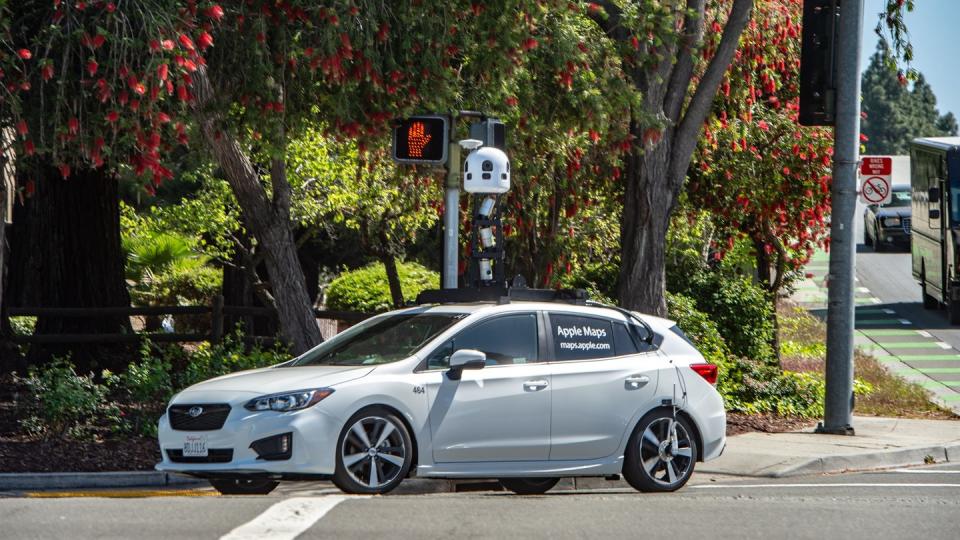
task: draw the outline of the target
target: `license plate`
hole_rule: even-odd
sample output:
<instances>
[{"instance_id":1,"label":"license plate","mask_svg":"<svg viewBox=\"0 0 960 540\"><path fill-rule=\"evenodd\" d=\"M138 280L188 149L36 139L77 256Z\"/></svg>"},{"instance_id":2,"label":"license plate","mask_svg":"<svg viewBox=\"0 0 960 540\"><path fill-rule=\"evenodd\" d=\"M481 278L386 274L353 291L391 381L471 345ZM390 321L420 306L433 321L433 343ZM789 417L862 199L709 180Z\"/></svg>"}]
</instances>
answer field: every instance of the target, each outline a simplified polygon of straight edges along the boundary
<instances>
[{"instance_id":1,"label":"license plate","mask_svg":"<svg viewBox=\"0 0 960 540\"><path fill-rule=\"evenodd\" d=\"M186 436L183 446L183 457L208 457L207 441L206 436Z\"/></svg>"}]
</instances>

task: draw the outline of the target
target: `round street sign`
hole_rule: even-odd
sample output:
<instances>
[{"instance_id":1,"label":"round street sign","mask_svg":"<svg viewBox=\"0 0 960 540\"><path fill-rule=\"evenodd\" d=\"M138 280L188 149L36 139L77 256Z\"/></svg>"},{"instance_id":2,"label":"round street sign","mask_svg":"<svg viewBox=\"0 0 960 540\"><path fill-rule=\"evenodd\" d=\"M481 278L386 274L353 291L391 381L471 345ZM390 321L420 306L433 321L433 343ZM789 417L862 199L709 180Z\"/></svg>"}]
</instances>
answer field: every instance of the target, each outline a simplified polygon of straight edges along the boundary
<instances>
[{"instance_id":1,"label":"round street sign","mask_svg":"<svg viewBox=\"0 0 960 540\"><path fill-rule=\"evenodd\" d=\"M883 176L872 176L864 179L861 189L861 196L863 201L868 204L883 204L888 202L890 194L890 181L889 177Z\"/></svg>"}]
</instances>

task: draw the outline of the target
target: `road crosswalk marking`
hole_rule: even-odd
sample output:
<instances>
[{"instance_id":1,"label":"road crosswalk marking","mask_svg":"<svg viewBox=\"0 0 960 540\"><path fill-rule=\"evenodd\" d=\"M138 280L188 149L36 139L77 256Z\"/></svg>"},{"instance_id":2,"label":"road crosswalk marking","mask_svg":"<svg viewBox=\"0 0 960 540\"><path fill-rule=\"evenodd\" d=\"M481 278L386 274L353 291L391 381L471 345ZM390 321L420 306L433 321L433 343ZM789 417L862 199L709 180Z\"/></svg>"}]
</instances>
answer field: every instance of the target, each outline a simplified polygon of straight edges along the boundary
<instances>
[{"instance_id":1,"label":"road crosswalk marking","mask_svg":"<svg viewBox=\"0 0 960 540\"><path fill-rule=\"evenodd\" d=\"M234 529L220 539L223 540L262 540L266 538L273 540L292 540L309 528L340 503L351 498L366 498L361 496L328 495L319 497L296 497L285 499L275 504L254 519Z\"/></svg>"}]
</instances>

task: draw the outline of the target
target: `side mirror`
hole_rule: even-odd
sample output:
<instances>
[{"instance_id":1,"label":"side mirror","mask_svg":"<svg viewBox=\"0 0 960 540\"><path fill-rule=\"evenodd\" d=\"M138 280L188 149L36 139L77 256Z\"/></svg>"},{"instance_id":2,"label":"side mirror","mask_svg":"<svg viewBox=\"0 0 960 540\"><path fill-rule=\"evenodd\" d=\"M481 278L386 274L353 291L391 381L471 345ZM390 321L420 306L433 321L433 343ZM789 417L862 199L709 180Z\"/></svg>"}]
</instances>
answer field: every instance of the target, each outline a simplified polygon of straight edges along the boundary
<instances>
[{"instance_id":1,"label":"side mirror","mask_svg":"<svg viewBox=\"0 0 960 540\"><path fill-rule=\"evenodd\" d=\"M449 363L450 368L447 372L448 378L452 380L460 380L463 370L468 369L481 369L485 366L486 356L483 352L471 349L461 349L453 353L450 358Z\"/></svg>"},{"instance_id":2,"label":"side mirror","mask_svg":"<svg viewBox=\"0 0 960 540\"><path fill-rule=\"evenodd\" d=\"M928 218L931 220L935 220L940 219L941 215L941 211L938 209L929 209L929 211Z\"/></svg>"},{"instance_id":3,"label":"side mirror","mask_svg":"<svg viewBox=\"0 0 960 540\"><path fill-rule=\"evenodd\" d=\"M928 193L929 202L932 203L936 202L938 205L941 197L939 187L934 187L929 188Z\"/></svg>"}]
</instances>

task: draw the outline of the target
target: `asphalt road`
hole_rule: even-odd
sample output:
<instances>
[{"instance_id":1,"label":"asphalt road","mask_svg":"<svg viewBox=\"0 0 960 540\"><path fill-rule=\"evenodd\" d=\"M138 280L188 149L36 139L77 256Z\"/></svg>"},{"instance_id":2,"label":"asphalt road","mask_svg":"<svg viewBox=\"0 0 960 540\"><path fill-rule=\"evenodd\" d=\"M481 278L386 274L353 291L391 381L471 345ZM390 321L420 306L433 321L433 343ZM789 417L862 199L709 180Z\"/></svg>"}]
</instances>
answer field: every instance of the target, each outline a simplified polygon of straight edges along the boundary
<instances>
[{"instance_id":1,"label":"asphalt road","mask_svg":"<svg viewBox=\"0 0 960 540\"><path fill-rule=\"evenodd\" d=\"M541 496L520 497L503 492L487 492L375 497L346 497L322 484L293 484L265 497L219 497L206 490L191 491L192 496L160 496L141 498L66 497L62 498L13 497L0 499L0 537L7 539L36 538L210 539L225 538L433 538L591 538L661 536L675 538L869 538L960 538L960 464L947 464L907 470L778 480L719 480L695 476L692 484L675 494L642 494L621 488L585 492L557 491Z\"/></svg>"}]
</instances>

